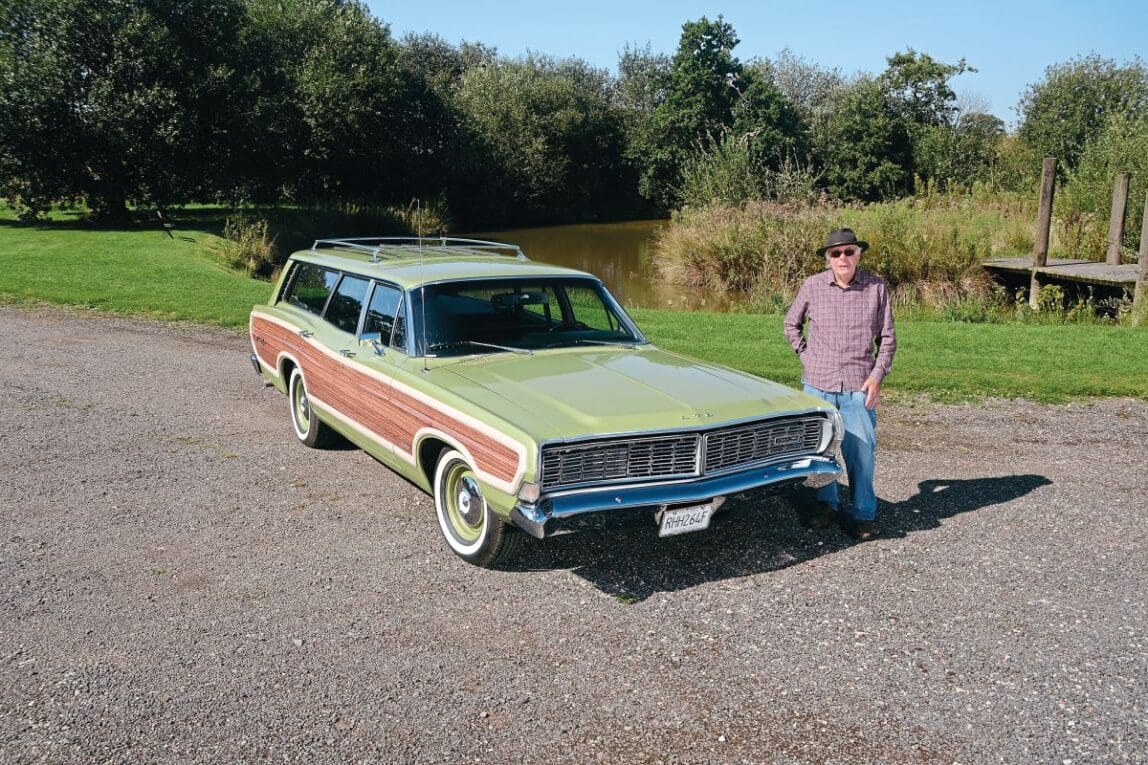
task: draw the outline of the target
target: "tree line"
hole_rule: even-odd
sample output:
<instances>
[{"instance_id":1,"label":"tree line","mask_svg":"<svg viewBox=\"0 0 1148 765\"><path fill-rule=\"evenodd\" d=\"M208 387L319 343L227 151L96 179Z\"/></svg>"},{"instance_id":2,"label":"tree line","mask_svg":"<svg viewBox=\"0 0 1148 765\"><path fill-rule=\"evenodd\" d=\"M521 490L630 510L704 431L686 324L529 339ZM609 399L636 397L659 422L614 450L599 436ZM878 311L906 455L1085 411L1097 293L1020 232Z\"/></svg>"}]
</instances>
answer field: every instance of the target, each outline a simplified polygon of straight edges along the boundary
<instances>
[{"instance_id":1,"label":"tree line","mask_svg":"<svg viewBox=\"0 0 1148 765\"><path fill-rule=\"evenodd\" d=\"M1056 155L1068 174L1115 130L1148 133L1148 71L1139 59L1122 64L1094 55L1051 66L1019 99L1020 126L1013 134L980 104L959 100L950 83L973 68L967 61L944 62L912 49L894 52L880 74L847 75L785 51L773 58L739 59L736 31L720 17L687 22L672 55L631 47L621 53L616 74L573 59L534 54L510 59L481 43L450 44L431 33L397 38L358 0L7 0L0 11L0 193L27 218L60 204L86 204L97 217L123 217L132 206L162 209L191 202L407 204L413 197L430 201L465 226L621 219L664 214L683 205L768 199L888 200L928 187L1029 189L1045 154Z\"/></svg>"}]
</instances>

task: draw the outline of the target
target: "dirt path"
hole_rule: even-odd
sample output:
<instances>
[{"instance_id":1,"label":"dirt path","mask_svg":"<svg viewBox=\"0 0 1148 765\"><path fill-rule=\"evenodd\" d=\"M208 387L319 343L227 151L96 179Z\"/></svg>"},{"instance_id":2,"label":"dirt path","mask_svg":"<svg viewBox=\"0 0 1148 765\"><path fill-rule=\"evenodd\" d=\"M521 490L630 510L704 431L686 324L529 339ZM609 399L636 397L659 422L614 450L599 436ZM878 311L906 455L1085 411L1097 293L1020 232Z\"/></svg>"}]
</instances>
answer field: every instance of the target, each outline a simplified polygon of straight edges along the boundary
<instances>
[{"instance_id":1,"label":"dirt path","mask_svg":"<svg viewBox=\"0 0 1148 765\"><path fill-rule=\"evenodd\" d=\"M284 398L255 378L242 336L198 327L0 307L0 724L0 762L458 762L1080 763L1148 761L1148 476L1143 467L1148 404L1124 399L1051 408L1016 402L954 407L894 407L880 415L881 539L855 546L837 532L806 532L782 503L735 508L705 534L658 541L652 527L552 539L532 546L511 571L485 572L456 560L441 543L430 499L355 449L315 453L293 443Z\"/></svg>"}]
</instances>

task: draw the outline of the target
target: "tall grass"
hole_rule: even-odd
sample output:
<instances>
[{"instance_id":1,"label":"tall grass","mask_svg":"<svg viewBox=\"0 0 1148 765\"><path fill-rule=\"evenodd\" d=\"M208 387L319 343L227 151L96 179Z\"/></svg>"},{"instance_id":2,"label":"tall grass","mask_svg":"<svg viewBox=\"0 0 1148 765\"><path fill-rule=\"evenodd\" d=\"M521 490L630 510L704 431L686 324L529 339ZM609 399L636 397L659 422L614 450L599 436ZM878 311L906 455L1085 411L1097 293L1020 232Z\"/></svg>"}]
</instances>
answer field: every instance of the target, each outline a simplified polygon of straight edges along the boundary
<instances>
[{"instance_id":1,"label":"tall grass","mask_svg":"<svg viewBox=\"0 0 1148 765\"><path fill-rule=\"evenodd\" d=\"M264 220L252 220L241 214L227 216L224 224L222 246L223 256L230 267L243 271L249 276L268 279L275 268L277 259L274 238L270 235L268 222Z\"/></svg>"},{"instance_id":2,"label":"tall grass","mask_svg":"<svg viewBox=\"0 0 1148 765\"><path fill-rule=\"evenodd\" d=\"M927 193L917 197L894 202L862 206L784 204L760 202L734 206L716 204L682 209L659 235L656 245L663 277L685 286L704 286L739 296L749 306L769 306L789 301L805 277L826 267L816 252L830 229L848 225L872 245L862 260L863 266L881 274L891 284L898 305L939 307L971 299L983 299L993 295L993 283L983 272L982 261L993 256L1027 255L1031 252L1035 204L1019 196L977 193L961 195Z\"/></svg>"}]
</instances>

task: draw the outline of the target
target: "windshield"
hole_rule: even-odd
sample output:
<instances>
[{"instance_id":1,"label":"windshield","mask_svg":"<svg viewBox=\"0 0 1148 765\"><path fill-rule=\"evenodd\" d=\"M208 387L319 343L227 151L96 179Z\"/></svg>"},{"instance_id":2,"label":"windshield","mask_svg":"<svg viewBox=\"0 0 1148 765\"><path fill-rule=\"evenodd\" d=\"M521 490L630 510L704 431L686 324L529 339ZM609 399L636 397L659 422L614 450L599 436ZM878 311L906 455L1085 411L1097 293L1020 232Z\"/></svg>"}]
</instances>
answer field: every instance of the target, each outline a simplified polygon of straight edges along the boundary
<instances>
[{"instance_id":1,"label":"windshield","mask_svg":"<svg viewBox=\"0 0 1148 765\"><path fill-rule=\"evenodd\" d=\"M506 352L528 352L542 349L583 345L628 345L645 342L641 335L602 285L594 280L570 278L536 279L506 278L437 284L413 291L412 318L419 330L415 334L418 355L424 353L424 322L426 351L431 356L452 356Z\"/></svg>"}]
</instances>

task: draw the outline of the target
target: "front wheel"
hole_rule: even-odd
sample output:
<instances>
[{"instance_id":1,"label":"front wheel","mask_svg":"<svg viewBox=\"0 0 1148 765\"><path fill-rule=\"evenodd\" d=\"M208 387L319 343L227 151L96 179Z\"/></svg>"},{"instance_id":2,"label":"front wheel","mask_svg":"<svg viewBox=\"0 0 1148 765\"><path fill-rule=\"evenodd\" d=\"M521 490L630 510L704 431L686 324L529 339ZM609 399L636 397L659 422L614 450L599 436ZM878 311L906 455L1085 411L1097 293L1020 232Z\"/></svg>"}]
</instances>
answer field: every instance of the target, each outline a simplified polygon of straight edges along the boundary
<instances>
[{"instance_id":1,"label":"front wheel","mask_svg":"<svg viewBox=\"0 0 1148 765\"><path fill-rule=\"evenodd\" d=\"M487 505L474 472L461 453L448 448L440 455L436 467L434 485L434 496L436 511L440 526L447 543L458 556L475 565L493 569L515 554L525 538L519 530L502 521Z\"/></svg>"}]
</instances>

